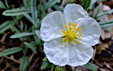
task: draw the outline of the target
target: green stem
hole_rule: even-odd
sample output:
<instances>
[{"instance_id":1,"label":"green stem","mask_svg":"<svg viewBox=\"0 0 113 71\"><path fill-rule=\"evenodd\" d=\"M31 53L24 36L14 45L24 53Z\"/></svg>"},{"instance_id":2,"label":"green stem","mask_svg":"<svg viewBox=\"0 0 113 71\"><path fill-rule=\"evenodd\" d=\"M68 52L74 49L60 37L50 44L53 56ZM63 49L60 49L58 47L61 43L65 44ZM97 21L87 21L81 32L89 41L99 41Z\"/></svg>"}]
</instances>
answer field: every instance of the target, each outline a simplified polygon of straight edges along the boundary
<instances>
[{"instance_id":1,"label":"green stem","mask_svg":"<svg viewBox=\"0 0 113 71\"><path fill-rule=\"evenodd\" d=\"M76 71L77 66L76 68L75 66L74 71Z\"/></svg>"},{"instance_id":2,"label":"green stem","mask_svg":"<svg viewBox=\"0 0 113 71\"><path fill-rule=\"evenodd\" d=\"M51 71L54 71L54 66L56 65L52 64Z\"/></svg>"}]
</instances>

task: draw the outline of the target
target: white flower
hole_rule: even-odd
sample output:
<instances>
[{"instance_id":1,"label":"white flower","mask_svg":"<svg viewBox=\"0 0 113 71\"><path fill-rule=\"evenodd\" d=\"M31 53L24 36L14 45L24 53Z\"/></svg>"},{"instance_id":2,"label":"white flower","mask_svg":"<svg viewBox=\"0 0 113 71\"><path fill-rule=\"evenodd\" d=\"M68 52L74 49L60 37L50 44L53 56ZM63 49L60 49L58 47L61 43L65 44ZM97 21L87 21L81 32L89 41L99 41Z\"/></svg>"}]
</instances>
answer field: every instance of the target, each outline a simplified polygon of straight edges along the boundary
<instances>
[{"instance_id":1,"label":"white flower","mask_svg":"<svg viewBox=\"0 0 113 71\"><path fill-rule=\"evenodd\" d=\"M89 17L87 12L79 5L75 4L69 4L65 7L63 15L61 12L57 11L52 12L45 17L42 21L41 25L40 34L41 37L44 42L44 51L47 57L50 62L56 65L63 66L67 65L76 66L83 65L85 64L92 58L93 54L93 48L90 46L93 46L98 43L99 38L101 30L101 29L99 25L96 21L95 19Z\"/></svg>"}]
</instances>

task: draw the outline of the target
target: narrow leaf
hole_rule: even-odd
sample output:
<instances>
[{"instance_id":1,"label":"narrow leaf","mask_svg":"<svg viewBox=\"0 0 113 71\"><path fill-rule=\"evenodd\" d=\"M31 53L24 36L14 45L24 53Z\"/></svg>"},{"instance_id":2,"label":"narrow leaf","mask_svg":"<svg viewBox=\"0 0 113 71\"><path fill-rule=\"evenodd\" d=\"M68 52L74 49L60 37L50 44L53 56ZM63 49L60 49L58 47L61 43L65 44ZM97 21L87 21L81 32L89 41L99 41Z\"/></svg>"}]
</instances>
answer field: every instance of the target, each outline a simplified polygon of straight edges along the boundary
<instances>
[{"instance_id":1,"label":"narrow leaf","mask_svg":"<svg viewBox=\"0 0 113 71\"><path fill-rule=\"evenodd\" d=\"M87 11L89 6L90 6L91 0L83 0L84 5L84 9Z\"/></svg>"},{"instance_id":2,"label":"narrow leaf","mask_svg":"<svg viewBox=\"0 0 113 71\"><path fill-rule=\"evenodd\" d=\"M112 30L108 27L104 28L101 29L103 29L110 32Z\"/></svg>"},{"instance_id":3,"label":"narrow leaf","mask_svg":"<svg viewBox=\"0 0 113 71\"><path fill-rule=\"evenodd\" d=\"M5 5L1 2L3 1L0 1L0 8L5 9L6 9Z\"/></svg>"},{"instance_id":4,"label":"narrow leaf","mask_svg":"<svg viewBox=\"0 0 113 71\"><path fill-rule=\"evenodd\" d=\"M108 21L104 21L98 22L101 26L102 25L113 23L113 20L106 20Z\"/></svg>"},{"instance_id":5,"label":"narrow leaf","mask_svg":"<svg viewBox=\"0 0 113 71\"><path fill-rule=\"evenodd\" d=\"M20 15L16 16L16 19L17 21L24 17L23 15Z\"/></svg>"},{"instance_id":6,"label":"narrow leaf","mask_svg":"<svg viewBox=\"0 0 113 71\"><path fill-rule=\"evenodd\" d=\"M61 71L61 67L60 66L56 66L55 69L55 71Z\"/></svg>"},{"instance_id":7,"label":"narrow leaf","mask_svg":"<svg viewBox=\"0 0 113 71\"><path fill-rule=\"evenodd\" d=\"M35 41L33 41L29 44L34 46L37 45L39 44Z\"/></svg>"},{"instance_id":8,"label":"narrow leaf","mask_svg":"<svg viewBox=\"0 0 113 71\"><path fill-rule=\"evenodd\" d=\"M6 7L9 8L10 6L8 4L8 0L5 0Z\"/></svg>"},{"instance_id":9,"label":"narrow leaf","mask_svg":"<svg viewBox=\"0 0 113 71\"><path fill-rule=\"evenodd\" d=\"M95 19L98 15L102 10L102 3L100 3L98 7L97 11L95 15Z\"/></svg>"},{"instance_id":10,"label":"narrow leaf","mask_svg":"<svg viewBox=\"0 0 113 71\"><path fill-rule=\"evenodd\" d=\"M46 61L44 61L41 66L41 70L45 69L48 65L48 62Z\"/></svg>"},{"instance_id":11,"label":"narrow leaf","mask_svg":"<svg viewBox=\"0 0 113 71\"><path fill-rule=\"evenodd\" d=\"M13 21L7 21L5 22L0 25L0 29L2 29L8 25L10 23L15 22Z\"/></svg>"},{"instance_id":12,"label":"narrow leaf","mask_svg":"<svg viewBox=\"0 0 113 71\"><path fill-rule=\"evenodd\" d=\"M63 12L63 8L57 5L52 6L57 10Z\"/></svg>"},{"instance_id":13,"label":"narrow leaf","mask_svg":"<svg viewBox=\"0 0 113 71\"><path fill-rule=\"evenodd\" d=\"M20 32L16 27L12 27L11 29L13 32L20 33Z\"/></svg>"},{"instance_id":14,"label":"narrow leaf","mask_svg":"<svg viewBox=\"0 0 113 71\"><path fill-rule=\"evenodd\" d=\"M30 0L23 0L24 5L26 8L30 8Z\"/></svg>"},{"instance_id":15,"label":"narrow leaf","mask_svg":"<svg viewBox=\"0 0 113 71\"><path fill-rule=\"evenodd\" d=\"M113 26L113 22L112 24L106 24L101 26L101 28L104 28Z\"/></svg>"},{"instance_id":16,"label":"narrow leaf","mask_svg":"<svg viewBox=\"0 0 113 71\"><path fill-rule=\"evenodd\" d=\"M54 70L55 65L53 64L52 63L51 70L51 71L55 71Z\"/></svg>"},{"instance_id":17,"label":"narrow leaf","mask_svg":"<svg viewBox=\"0 0 113 71\"><path fill-rule=\"evenodd\" d=\"M55 0L59 3L62 1L60 0Z\"/></svg>"},{"instance_id":18,"label":"narrow leaf","mask_svg":"<svg viewBox=\"0 0 113 71\"><path fill-rule=\"evenodd\" d=\"M48 0L50 1L46 3L44 7L44 9L47 9L56 4L58 2L55 0Z\"/></svg>"},{"instance_id":19,"label":"narrow leaf","mask_svg":"<svg viewBox=\"0 0 113 71\"><path fill-rule=\"evenodd\" d=\"M99 22L100 26L101 26L101 28L109 27L113 26L113 20L109 20L105 21Z\"/></svg>"},{"instance_id":20,"label":"narrow leaf","mask_svg":"<svg viewBox=\"0 0 113 71\"><path fill-rule=\"evenodd\" d=\"M18 47L15 47L8 49L4 51L1 53L0 52L0 57L6 56L12 54L16 53L22 50L22 49Z\"/></svg>"},{"instance_id":21,"label":"narrow leaf","mask_svg":"<svg viewBox=\"0 0 113 71\"><path fill-rule=\"evenodd\" d=\"M18 9L7 10L2 13L2 15L7 16L14 16L21 15L25 13L30 13L30 9L22 9L16 8Z\"/></svg>"},{"instance_id":22,"label":"narrow leaf","mask_svg":"<svg viewBox=\"0 0 113 71\"><path fill-rule=\"evenodd\" d=\"M46 12L45 12L44 8L40 2L38 5L38 16L42 18L43 18L43 14L44 16Z\"/></svg>"},{"instance_id":23,"label":"narrow leaf","mask_svg":"<svg viewBox=\"0 0 113 71\"><path fill-rule=\"evenodd\" d=\"M109 10L103 14L97 17L97 20L99 20L107 16L112 13L113 13L113 9Z\"/></svg>"},{"instance_id":24,"label":"narrow leaf","mask_svg":"<svg viewBox=\"0 0 113 71\"><path fill-rule=\"evenodd\" d=\"M105 1L107 0L97 0L97 2L100 2Z\"/></svg>"},{"instance_id":25,"label":"narrow leaf","mask_svg":"<svg viewBox=\"0 0 113 71\"><path fill-rule=\"evenodd\" d=\"M27 56L23 56L20 64L20 69L19 67L20 71L25 71L25 70L27 67L28 61L28 57Z\"/></svg>"},{"instance_id":26,"label":"narrow leaf","mask_svg":"<svg viewBox=\"0 0 113 71\"><path fill-rule=\"evenodd\" d=\"M31 11L32 17L36 25L37 19L37 10L36 1L38 0L31 0Z\"/></svg>"},{"instance_id":27,"label":"narrow leaf","mask_svg":"<svg viewBox=\"0 0 113 71\"><path fill-rule=\"evenodd\" d=\"M21 32L23 30L24 26L22 21L20 21L20 26Z\"/></svg>"},{"instance_id":28,"label":"narrow leaf","mask_svg":"<svg viewBox=\"0 0 113 71\"><path fill-rule=\"evenodd\" d=\"M92 71L97 71L93 64L92 65L89 61L86 65L83 66L85 66L91 70Z\"/></svg>"},{"instance_id":29,"label":"narrow leaf","mask_svg":"<svg viewBox=\"0 0 113 71\"><path fill-rule=\"evenodd\" d=\"M36 25L33 19L26 13L23 14L35 27Z\"/></svg>"},{"instance_id":30,"label":"narrow leaf","mask_svg":"<svg viewBox=\"0 0 113 71\"><path fill-rule=\"evenodd\" d=\"M40 31L39 30L35 30L35 32L38 38L41 38L40 33Z\"/></svg>"},{"instance_id":31,"label":"narrow leaf","mask_svg":"<svg viewBox=\"0 0 113 71\"><path fill-rule=\"evenodd\" d=\"M27 32L23 33L18 33L11 36L9 37L12 38L18 38L28 36L33 35L35 33L30 33Z\"/></svg>"},{"instance_id":32,"label":"narrow leaf","mask_svg":"<svg viewBox=\"0 0 113 71\"><path fill-rule=\"evenodd\" d=\"M27 46L36 54L37 52L34 46L33 45L26 42L23 43Z\"/></svg>"},{"instance_id":33,"label":"narrow leaf","mask_svg":"<svg viewBox=\"0 0 113 71\"><path fill-rule=\"evenodd\" d=\"M8 29L16 23L15 21L7 21L3 23L0 25L0 34L7 30Z\"/></svg>"}]
</instances>

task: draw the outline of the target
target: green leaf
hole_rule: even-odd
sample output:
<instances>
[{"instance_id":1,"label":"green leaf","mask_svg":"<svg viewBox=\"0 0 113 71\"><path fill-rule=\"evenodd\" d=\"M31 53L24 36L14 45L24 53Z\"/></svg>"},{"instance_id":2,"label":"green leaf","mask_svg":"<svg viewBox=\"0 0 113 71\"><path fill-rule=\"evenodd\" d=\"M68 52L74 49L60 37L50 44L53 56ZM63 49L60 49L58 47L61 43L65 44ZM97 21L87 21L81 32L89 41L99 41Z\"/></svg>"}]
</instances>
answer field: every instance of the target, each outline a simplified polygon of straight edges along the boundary
<instances>
[{"instance_id":1,"label":"green leaf","mask_svg":"<svg viewBox=\"0 0 113 71\"><path fill-rule=\"evenodd\" d=\"M43 14L44 16L46 12L45 12L44 8L40 2L38 5L38 16L41 18L43 18Z\"/></svg>"},{"instance_id":2,"label":"green leaf","mask_svg":"<svg viewBox=\"0 0 113 71\"><path fill-rule=\"evenodd\" d=\"M90 6L91 0L83 0L83 5L85 10L87 11L89 6Z\"/></svg>"},{"instance_id":3,"label":"green leaf","mask_svg":"<svg viewBox=\"0 0 113 71\"><path fill-rule=\"evenodd\" d=\"M57 1L55 0L48 0L50 1L46 3L44 7L44 9L47 9L51 7L57 3Z\"/></svg>"},{"instance_id":4,"label":"green leaf","mask_svg":"<svg viewBox=\"0 0 113 71\"><path fill-rule=\"evenodd\" d=\"M18 9L7 10L2 13L2 15L7 16L14 16L21 15L25 13L30 13L31 12L30 9L22 9L16 8Z\"/></svg>"},{"instance_id":5,"label":"green leaf","mask_svg":"<svg viewBox=\"0 0 113 71\"><path fill-rule=\"evenodd\" d=\"M31 14L33 19L36 25L37 19L38 16L37 15L37 8L36 4L37 0L31 0Z\"/></svg>"},{"instance_id":6,"label":"green leaf","mask_svg":"<svg viewBox=\"0 0 113 71\"><path fill-rule=\"evenodd\" d=\"M39 30L35 30L35 32L37 36L37 37L41 39L40 32Z\"/></svg>"},{"instance_id":7,"label":"green leaf","mask_svg":"<svg viewBox=\"0 0 113 71\"><path fill-rule=\"evenodd\" d=\"M20 26L21 32L23 30L24 26L22 21L20 21Z\"/></svg>"},{"instance_id":8,"label":"green leaf","mask_svg":"<svg viewBox=\"0 0 113 71\"><path fill-rule=\"evenodd\" d=\"M25 16L21 15L17 15L19 16L16 16L15 20L17 21L23 18Z\"/></svg>"},{"instance_id":9,"label":"green leaf","mask_svg":"<svg viewBox=\"0 0 113 71\"><path fill-rule=\"evenodd\" d=\"M3 23L0 25L0 34L7 30L8 29L16 23L15 21L7 21Z\"/></svg>"},{"instance_id":10,"label":"green leaf","mask_svg":"<svg viewBox=\"0 0 113 71\"><path fill-rule=\"evenodd\" d=\"M55 69L55 71L65 71L65 67L56 66Z\"/></svg>"},{"instance_id":11,"label":"green leaf","mask_svg":"<svg viewBox=\"0 0 113 71\"><path fill-rule=\"evenodd\" d=\"M106 20L108 21L97 22L100 24L101 28L109 27L113 26L113 20Z\"/></svg>"},{"instance_id":12,"label":"green leaf","mask_svg":"<svg viewBox=\"0 0 113 71\"><path fill-rule=\"evenodd\" d=\"M8 49L4 51L1 53L0 52L0 57L6 56L12 54L16 53L22 50L22 49L18 47L15 47Z\"/></svg>"},{"instance_id":13,"label":"green leaf","mask_svg":"<svg viewBox=\"0 0 113 71\"><path fill-rule=\"evenodd\" d=\"M57 5L52 6L57 10L63 12L63 8Z\"/></svg>"},{"instance_id":14,"label":"green leaf","mask_svg":"<svg viewBox=\"0 0 113 71\"><path fill-rule=\"evenodd\" d=\"M98 16L96 20L99 20L107 16L112 13L113 13L113 9L112 9L110 10L109 10L103 14L99 16Z\"/></svg>"},{"instance_id":15,"label":"green leaf","mask_svg":"<svg viewBox=\"0 0 113 71\"><path fill-rule=\"evenodd\" d=\"M111 29L107 27L105 28L101 28L103 29L110 32L111 30Z\"/></svg>"},{"instance_id":16,"label":"green leaf","mask_svg":"<svg viewBox=\"0 0 113 71\"><path fill-rule=\"evenodd\" d=\"M55 65L53 64L52 63L51 70L51 71L55 71L54 70Z\"/></svg>"},{"instance_id":17,"label":"green leaf","mask_svg":"<svg viewBox=\"0 0 113 71\"><path fill-rule=\"evenodd\" d=\"M33 41L29 43L31 44L29 45L33 45L34 46L39 44L35 41Z\"/></svg>"},{"instance_id":18,"label":"green leaf","mask_svg":"<svg viewBox=\"0 0 113 71\"><path fill-rule=\"evenodd\" d=\"M13 21L7 21L5 22L0 25L0 29L2 29L8 25L10 23L15 22Z\"/></svg>"},{"instance_id":19,"label":"green leaf","mask_svg":"<svg viewBox=\"0 0 113 71\"><path fill-rule=\"evenodd\" d=\"M46 61L44 61L41 66L41 70L45 69L48 65L48 62Z\"/></svg>"},{"instance_id":20,"label":"green leaf","mask_svg":"<svg viewBox=\"0 0 113 71\"><path fill-rule=\"evenodd\" d=\"M5 5L1 2L3 1L0 1L0 8L5 9L6 9Z\"/></svg>"},{"instance_id":21,"label":"green leaf","mask_svg":"<svg viewBox=\"0 0 113 71\"><path fill-rule=\"evenodd\" d=\"M26 42L23 43L30 48L36 55L37 53L37 52L34 46L33 45Z\"/></svg>"},{"instance_id":22,"label":"green leaf","mask_svg":"<svg viewBox=\"0 0 113 71\"><path fill-rule=\"evenodd\" d=\"M55 0L59 3L62 1L60 0Z\"/></svg>"},{"instance_id":23,"label":"green leaf","mask_svg":"<svg viewBox=\"0 0 113 71\"><path fill-rule=\"evenodd\" d=\"M9 37L12 38L18 38L28 36L35 34L33 33L26 32L24 33L18 33L11 36Z\"/></svg>"},{"instance_id":24,"label":"green leaf","mask_svg":"<svg viewBox=\"0 0 113 71\"><path fill-rule=\"evenodd\" d=\"M16 27L12 27L11 29L13 32L20 33L20 32Z\"/></svg>"},{"instance_id":25,"label":"green leaf","mask_svg":"<svg viewBox=\"0 0 113 71\"><path fill-rule=\"evenodd\" d=\"M20 71L25 71L25 70L27 67L28 61L28 57L27 56L23 56L20 64L20 69L19 67Z\"/></svg>"},{"instance_id":26,"label":"green leaf","mask_svg":"<svg viewBox=\"0 0 113 71\"><path fill-rule=\"evenodd\" d=\"M97 0L97 2L100 2L105 1L107 0Z\"/></svg>"},{"instance_id":27,"label":"green leaf","mask_svg":"<svg viewBox=\"0 0 113 71\"><path fill-rule=\"evenodd\" d=\"M8 5L8 0L5 0L5 3L8 9L9 8L11 7Z\"/></svg>"},{"instance_id":28,"label":"green leaf","mask_svg":"<svg viewBox=\"0 0 113 71\"><path fill-rule=\"evenodd\" d=\"M89 62L85 65L83 66L85 66L91 70L92 71L97 71L93 64Z\"/></svg>"},{"instance_id":29,"label":"green leaf","mask_svg":"<svg viewBox=\"0 0 113 71\"><path fill-rule=\"evenodd\" d=\"M97 11L95 15L95 19L98 15L102 10L102 3L100 3L98 7Z\"/></svg>"},{"instance_id":30,"label":"green leaf","mask_svg":"<svg viewBox=\"0 0 113 71\"><path fill-rule=\"evenodd\" d=\"M21 47L24 54L25 56L28 50L28 48L23 44L19 47ZM22 41L21 37L20 40ZM23 40L24 40L24 39L23 38Z\"/></svg>"},{"instance_id":31,"label":"green leaf","mask_svg":"<svg viewBox=\"0 0 113 71\"><path fill-rule=\"evenodd\" d=\"M30 8L30 0L23 0L24 5L26 8Z\"/></svg>"},{"instance_id":32,"label":"green leaf","mask_svg":"<svg viewBox=\"0 0 113 71\"><path fill-rule=\"evenodd\" d=\"M33 19L26 13L23 14L35 27L36 25Z\"/></svg>"},{"instance_id":33,"label":"green leaf","mask_svg":"<svg viewBox=\"0 0 113 71\"><path fill-rule=\"evenodd\" d=\"M25 25L25 29L24 29L26 33L27 31L27 25Z\"/></svg>"},{"instance_id":34,"label":"green leaf","mask_svg":"<svg viewBox=\"0 0 113 71\"><path fill-rule=\"evenodd\" d=\"M101 26L101 28L104 28L113 26L113 22L112 24L106 24Z\"/></svg>"},{"instance_id":35,"label":"green leaf","mask_svg":"<svg viewBox=\"0 0 113 71\"><path fill-rule=\"evenodd\" d=\"M55 71L63 71L62 68L63 67L57 66L55 67Z\"/></svg>"},{"instance_id":36,"label":"green leaf","mask_svg":"<svg viewBox=\"0 0 113 71\"><path fill-rule=\"evenodd\" d=\"M113 21L113 20L109 20L105 21L97 22L101 25L100 26L102 25L109 24L111 23L112 25Z\"/></svg>"}]
</instances>

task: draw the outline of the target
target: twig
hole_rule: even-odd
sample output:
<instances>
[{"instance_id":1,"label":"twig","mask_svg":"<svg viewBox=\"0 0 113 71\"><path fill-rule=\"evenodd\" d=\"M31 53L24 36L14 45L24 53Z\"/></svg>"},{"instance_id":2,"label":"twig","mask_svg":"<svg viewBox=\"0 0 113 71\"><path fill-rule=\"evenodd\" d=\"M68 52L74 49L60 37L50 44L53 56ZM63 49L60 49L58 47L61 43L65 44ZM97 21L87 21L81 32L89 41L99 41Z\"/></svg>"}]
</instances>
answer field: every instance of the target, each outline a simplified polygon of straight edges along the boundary
<instances>
[{"instance_id":1,"label":"twig","mask_svg":"<svg viewBox=\"0 0 113 71\"><path fill-rule=\"evenodd\" d=\"M104 63L106 66L108 68L112 71L113 71L113 68L105 62Z\"/></svg>"},{"instance_id":2,"label":"twig","mask_svg":"<svg viewBox=\"0 0 113 71\"><path fill-rule=\"evenodd\" d=\"M93 62L94 60L95 62L98 66L102 68L103 66L98 63L95 59L93 60L92 58Z\"/></svg>"},{"instance_id":3,"label":"twig","mask_svg":"<svg viewBox=\"0 0 113 71\"><path fill-rule=\"evenodd\" d=\"M17 60L7 56L4 57L15 62L20 64L20 61Z\"/></svg>"},{"instance_id":4,"label":"twig","mask_svg":"<svg viewBox=\"0 0 113 71\"><path fill-rule=\"evenodd\" d=\"M8 43L6 43L1 40L0 43L5 45L8 46L15 46Z\"/></svg>"},{"instance_id":5,"label":"twig","mask_svg":"<svg viewBox=\"0 0 113 71\"><path fill-rule=\"evenodd\" d=\"M34 53L32 53L31 58L30 56L29 63L30 63L34 55Z\"/></svg>"},{"instance_id":6,"label":"twig","mask_svg":"<svg viewBox=\"0 0 113 71\"><path fill-rule=\"evenodd\" d=\"M3 43L5 39L8 34L9 33L5 33L2 38L1 40Z\"/></svg>"},{"instance_id":7,"label":"twig","mask_svg":"<svg viewBox=\"0 0 113 71\"><path fill-rule=\"evenodd\" d=\"M61 8L62 7L65 5L66 1L67 0L63 0L61 4Z\"/></svg>"},{"instance_id":8,"label":"twig","mask_svg":"<svg viewBox=\"0 0 113 71\"><path fill-rule=\"evenodd\" d=\"M28 71L32 71L31 70L39 59L40 58L37 58L31 67Z\"/></svg>"}]
</instances>

